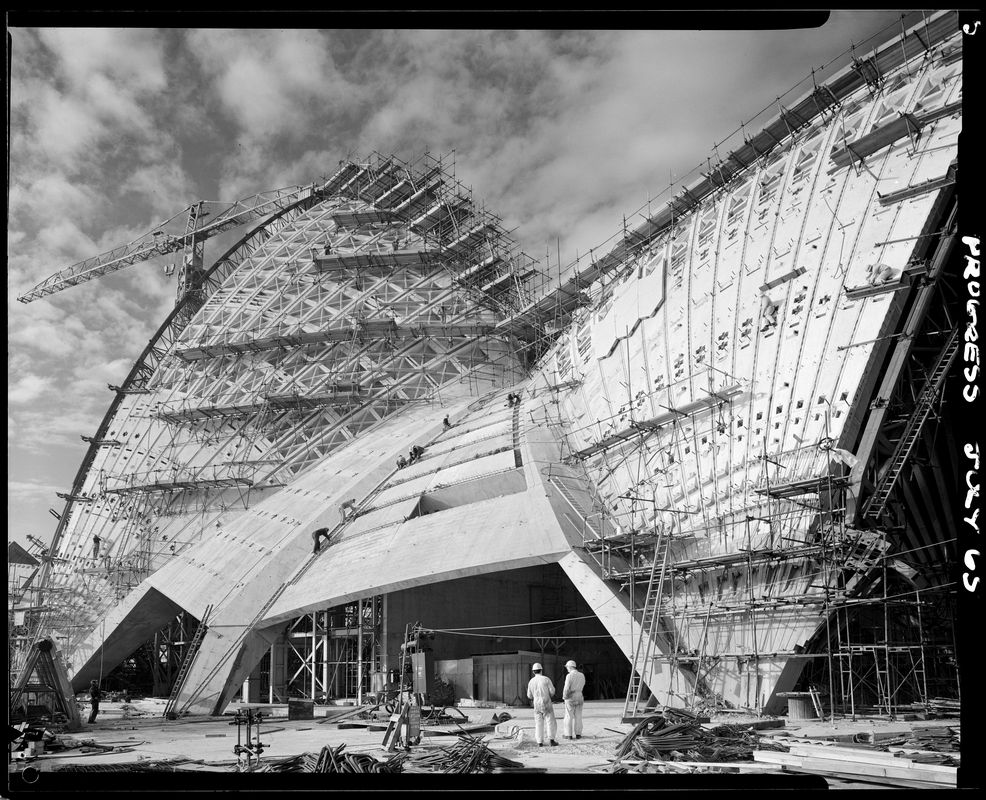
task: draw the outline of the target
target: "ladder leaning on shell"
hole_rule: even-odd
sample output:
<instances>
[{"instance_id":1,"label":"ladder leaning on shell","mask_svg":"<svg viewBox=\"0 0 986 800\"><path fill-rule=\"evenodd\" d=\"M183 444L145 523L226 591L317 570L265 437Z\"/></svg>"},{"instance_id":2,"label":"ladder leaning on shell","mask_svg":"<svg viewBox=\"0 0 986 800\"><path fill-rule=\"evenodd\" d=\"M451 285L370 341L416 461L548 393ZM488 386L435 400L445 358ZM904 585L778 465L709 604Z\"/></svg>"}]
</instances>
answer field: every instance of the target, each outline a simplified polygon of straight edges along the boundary
<instances>
[{"instance_id":1,"label":"ladder leaning on shell","mask_svg":"<svg viewBox=\"0 0 986 800\"><path fill-rule=\"evenodd\" d=\"M211 603L206 609L196 629L175 680L168 702L165 707L163 715L168 718L174 717L178 698L187 676L207 629L206 622L212 609Z\"/></svg>"},{"instance_id":2,"label":"ladder leaning on shell","mask_svg":"<svg viewBox=\"0 0 986 800\"><path fill-rule=\"evenodd\" d=\"M652 676L653 671L650 667L654 657L654 643L659 634L661 613L660 609L669 555L669 544L670 538L663 530L659 535L655 550L640 622L640 627L623 714L623 721L645 714L649 699L653 694L653 690L645 684L644 675Z\"/></svg>"}]
</instances>

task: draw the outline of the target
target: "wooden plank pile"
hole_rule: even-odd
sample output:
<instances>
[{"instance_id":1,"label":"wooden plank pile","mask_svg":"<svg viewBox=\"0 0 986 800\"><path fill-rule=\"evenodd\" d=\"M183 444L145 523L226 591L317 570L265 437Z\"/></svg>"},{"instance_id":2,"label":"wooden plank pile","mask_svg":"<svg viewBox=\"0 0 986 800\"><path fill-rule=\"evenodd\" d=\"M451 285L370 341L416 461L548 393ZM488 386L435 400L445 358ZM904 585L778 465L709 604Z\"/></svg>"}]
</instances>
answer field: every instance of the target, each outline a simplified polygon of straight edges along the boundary
<instances>
[{"instance_id":1,"label":"wooden plank pile","mask_svg":"<svg viewBox=\"0 0 986 800\"><path fill-rule=\"evenodd\" d=\"M904 751L929 755L925 760L929 763L942 763L942 759L935 760L934 754L946 754L957 759L960 748L960 727L932 726L918 726L908 732L864 731L855 734L852 741L875 748L887 750Z\"/></svg>"},{"instance_id":2,"label":"wooden plank pile","mask_svg":"<svg viewBox=\"0 0 986 800\"><path fill-rule=\"evenodd\" d=\"M960 748L960 729L942 726L936 727L915 727L906 742L902 746L921 750L948 753L957 752Z\"/></svg>"},{"instance_id":3,"label":"wooden plank pile","mask_svg":"<svg viewBox=\"0 0 986 800\"><path fill-rule=\"evenodd\" d=\"M371 711L375 706L363 704L365 705L337 708L339 709L332 708L328 709L324 717L316 721L317 724L336 723L358 716L362 716L364 712Z\"/></svg>"},{"instance_id":4,"label":"wooden plank pile","mask_svg":"<svg viewBox=\"0 0 986 800\"><path fill-rule=\"evenodd\" d=\"M927 710L937 716L946 717L959 716L961 712L961 705L958 700L945 698L930 698L927 703Z\"/></svg>"},{"instance_id":5,"label":"wooden plank pile","mask_svg":"<svg viewBox=\"0 0 986 800\"><path fill-rule=\"evenodd\" d=\"M759 763L779 765L786 771L818 774L835 778L848 778L858 781L917 788L956 787L957 771L955 767L920 763L908 757L863 747L847 747L832 745L807 744L791 742L788 753L758 750L753 753L754 760Z\"/></svg>"}]
</instances>

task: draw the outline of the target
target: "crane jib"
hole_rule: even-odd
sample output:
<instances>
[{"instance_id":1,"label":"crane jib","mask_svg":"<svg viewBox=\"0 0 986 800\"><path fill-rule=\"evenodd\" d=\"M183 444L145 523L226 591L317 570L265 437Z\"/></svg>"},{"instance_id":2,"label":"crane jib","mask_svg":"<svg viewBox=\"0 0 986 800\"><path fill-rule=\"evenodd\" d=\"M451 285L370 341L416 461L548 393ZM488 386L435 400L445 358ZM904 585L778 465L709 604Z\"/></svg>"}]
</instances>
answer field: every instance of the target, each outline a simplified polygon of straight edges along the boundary
<instances>
[{"instance_id":1,"label":"crane jib","mask_svg":"<svg viewBox=\"0 0 986 800\"><path fill-rule=\"evenodd\" d=\"M163 228L175 220L176 215L139 239L73 265L55 273L18 298L19 302L26 303L160 255L167 255L226 231L233 227L247 223L299 199L315 190L313 186L293 187L260 193L232 204L209 224L198 227L198 220L204 215L201 211L202 202L192 204L183 211L189 215L187 231L179 236L163 232Z\"/></svg>"}]
</instances>

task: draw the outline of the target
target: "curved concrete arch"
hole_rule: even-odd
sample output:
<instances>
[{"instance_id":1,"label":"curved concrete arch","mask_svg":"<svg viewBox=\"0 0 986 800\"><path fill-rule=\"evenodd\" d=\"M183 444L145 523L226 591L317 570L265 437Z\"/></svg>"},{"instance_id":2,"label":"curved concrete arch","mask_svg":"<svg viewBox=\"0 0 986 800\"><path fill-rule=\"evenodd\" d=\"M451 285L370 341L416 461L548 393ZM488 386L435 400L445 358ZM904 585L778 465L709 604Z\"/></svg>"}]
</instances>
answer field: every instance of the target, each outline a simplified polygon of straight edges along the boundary
<instances>
[{"instance_id":1,"label":"curved concrete arch","mask_svg":"<svg viewBox=\"0 0 986 800\"><path fill-rule=\"evenodd\" d=\"M182 321L190 301L186 295L173 309L138 357L107 410L89 446L74 480L71 494L76 496L80 491L99 446L97 441L104 437L126 391L139 383L142 373L152 373L154 369L153 363L160 353L159 345L169 333L173 342L184 327ZM203 276L202 284L211 286L213 291L222 281L214 280L224 266L228 266L236 253L250 245L250 241L270 225L292 211L313 203L313 197L297 201L256 226L223 254ZM69 499L66 503L52 541L52 550L58 546L59 539L69 518L69 512L75 500ZM190 321L186 316L184 324Z\"/></svg>"}]
</instances>

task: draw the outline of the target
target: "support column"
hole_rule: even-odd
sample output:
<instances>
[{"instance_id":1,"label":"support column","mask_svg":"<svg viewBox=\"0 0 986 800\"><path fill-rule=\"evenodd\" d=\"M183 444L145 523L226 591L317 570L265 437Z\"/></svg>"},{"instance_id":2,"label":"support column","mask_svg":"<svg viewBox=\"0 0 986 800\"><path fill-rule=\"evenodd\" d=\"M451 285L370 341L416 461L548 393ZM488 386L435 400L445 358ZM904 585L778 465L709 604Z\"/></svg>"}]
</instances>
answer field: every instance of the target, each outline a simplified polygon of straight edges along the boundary
<instances>
[{"instance_id":1,"label":"support column","mask_svg":"<svg viewBox=\"0 0 986 800\"><path fill-rule=\"evenodd\" d=\"M641 624L629 607L626 597L598 574L596 568L574 551L557 562L633 666L636 644L641 634ZM641 677L653 695L668 696L667 705L680 707L682 698L694 692L694 677L690 672L671 668L663 659L655 658L648 664L638 665ZM671 655L672 651L669 643L662 637L654 641L655 652L664 657Z\"/></svg>"},{"instance_id":2,"label":"support column","mask_svg":"<svg viewBox=\"0 0 986 800\"><path fill-rule=\"evenodd\" d=\"M323 658L322 681L322 689L328 699L329 689L328 683L329 679L329 609L323 610L323 633L322 638Z\"/></svg>"},{"instance_id":3,"label":"support column","mask_svg":"<svg viewBox=\"0 0 986 800\"><path fill-rule=\"evenodd\" d=\"M364 613L363 599L359 598L357 608L357 620L358 624L357 633L357 705L362 705L364 664L363 657L363 635Z\"/></svg>"},{"instance_id":4,"label":"support column","mask_svg":"<svg viewBox=\"0 0 986 800\"><path fill-rule=\"evenodd\" d=\"M284 684L285 680L286 660L286 640L281 639L271 644L270 689L270 697L269 702L272 704L278 700L277 695L280 689Z\"/></svg>"},{"instance_id":5,"label":"support column","mask_svg":"<svg viewBox=\"0 0 986 800\"><path fill-rule=\"evenodd\" d=\"M316 674L319 642L318 641L318 619L319 615L317 611L311 614L311 645L310 654L311 664L310 668L311 680L311 687L309 699L315 700L316 695Z\"/></svg>"}]
</instances>

